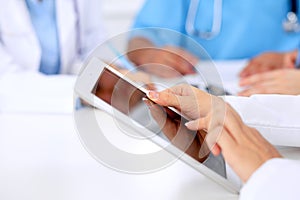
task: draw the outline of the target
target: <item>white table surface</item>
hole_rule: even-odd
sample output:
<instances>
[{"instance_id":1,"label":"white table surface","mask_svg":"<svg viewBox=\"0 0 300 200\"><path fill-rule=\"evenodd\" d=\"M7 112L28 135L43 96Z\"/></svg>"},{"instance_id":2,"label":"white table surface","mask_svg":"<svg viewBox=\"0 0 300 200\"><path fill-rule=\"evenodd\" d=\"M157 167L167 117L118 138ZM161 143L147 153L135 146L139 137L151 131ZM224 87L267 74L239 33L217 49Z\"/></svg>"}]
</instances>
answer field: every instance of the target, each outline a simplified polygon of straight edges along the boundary
<instances>
[{"instance_id":1,"label":"white table surface","mask_svg":"<svg viewBox=\"0 0 300 200\"><path fill-rule=\"evenodd\" d=\"M39 199L107 199L221 199L237 199L238 197L228 192L220 186L206 178L184 163L178 161L172 165L164 169L154 173L140 175L126 174L118 172L103 166L91 157L81 144L76 132L72 115L67 115L25 114L0 114L0 199L7 200L28 199L32 200Z\"/></svg>"},{"instance_id":2,"label":"white table surface","mask_svg":"<svg viewBox=\"0 0 300 200\"><path fill-rule=\"evenodd\" d=\"M140 175L127 174L118 172L108 168L102 165L93 158L85 149L81 143L76 131L72 113L65 112L62 115L57 112L48 113L49 109L38 106L39 110L30 113L20 107L27 104L21 104L19 109L23 112L18 112L12 103L12 111L6 108L5 113L0 113L0 200L46 200L73 199L71 200L102 199L161 199L165 200L172 199L178 200L183 199L238 199L238 196L230 193L222 187L208 179L184 163L179 160L172 165L162 170L152 173ZM280 148L281 152L286 156L290 158L300 159L300 148ZM56 99L56 111L62 110L68 106L72 100L61 101L61 105L57 104L60 99ZM100 118L111 120L109 116L104 113L100 113ZM36 104L38 96L32 96ZM52 100L50 99L47 105L51 105ZM66 88L70 88L70 84L66 84ZM14 101L6 100L7 104ZM108 122L106 128L109 128L110 124ZM223 81L232 81L224 78Z\"/></svg>"},{"instance_id":3,"label":"white table surface","mask_svg":"<svg viewBox=\"0 0 300 200\"><path fill-rule=\"evenodd\" d=\"M164 169L154 173L139 175L128 174L117 172L102 165L92 158L83 147L75 130L74 121L72 115L60 115L8 113L0 115L0 199L8 200L64 199L141 199L238 199L238 196L230 193L220 186L205 177L184 163L179 161ZM300 159L300 149L296 148L283 148L284 155L294 158ZM102 112L103 118L108 118L107 114Z\"/></svg>"}]
</instances>

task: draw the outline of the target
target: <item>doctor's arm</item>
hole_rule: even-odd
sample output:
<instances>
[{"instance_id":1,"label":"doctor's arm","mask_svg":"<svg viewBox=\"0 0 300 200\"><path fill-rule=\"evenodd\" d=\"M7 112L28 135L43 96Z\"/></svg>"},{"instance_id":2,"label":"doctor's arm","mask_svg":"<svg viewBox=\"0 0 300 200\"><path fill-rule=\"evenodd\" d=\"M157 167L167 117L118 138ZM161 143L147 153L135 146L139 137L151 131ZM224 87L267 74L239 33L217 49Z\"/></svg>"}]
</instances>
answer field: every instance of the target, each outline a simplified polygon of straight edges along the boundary
<instances>
[{"instance_id":1,"label":"doctor's arm","mask_svg":"<svg viewBox=\"0 0 300 200\"><path fill-rule=\"evenodd\" d=\"M241 79L239 85L246 88L238 94L241 96L250 96L254 94L285 94L296 95L300 94L300 69L277 69L275 70L269 71L252 75Z\"/></svg>"},{"instance_id":2,"label":"doctor's arm","mask_svg":"<svg viewBox=\"0 0 300 200\"><path fill-rule=\"evenodd\" d=\"M296 67L296 62L298 54L298 50L282 53L268 52L270 53L264 53L256 57L249 61L248 65L241 71L240 75L241 79L239 85L246 88L238 94L241 96L250 96L254 94L290 94L294 95L296 94L300 94L300 71Z\"/></svg>"},{"instance_id":3,"label":"doctor's arm","mask_svg":"<svg viewBox=\"0 0 300 200\"><path fill-rule=\"evenodd\" d=\"M288 68L295 68L295 63L297 58L298 50L282 53L272 52L263 53L251 59L246 66L240 73L240 77L244 78L252 75L277 69Z\"/></svg>"},{"instance_id":4,"label":"doctor's arm","mask_svg":"<svg viewBox=\"0 0 300 200\"><path fill-rule=\"evenodd\" d=\"M173 45L156 46L148 39L141 36L137 36L130 39L128 46L128 57L135 65L139 66L143 69L151 73L159 76L168 78L169 77L174 77L187 74L191 74L195 73L194 68L198 61L198 58L181 48Z\"/></svg>"}]
</instances>

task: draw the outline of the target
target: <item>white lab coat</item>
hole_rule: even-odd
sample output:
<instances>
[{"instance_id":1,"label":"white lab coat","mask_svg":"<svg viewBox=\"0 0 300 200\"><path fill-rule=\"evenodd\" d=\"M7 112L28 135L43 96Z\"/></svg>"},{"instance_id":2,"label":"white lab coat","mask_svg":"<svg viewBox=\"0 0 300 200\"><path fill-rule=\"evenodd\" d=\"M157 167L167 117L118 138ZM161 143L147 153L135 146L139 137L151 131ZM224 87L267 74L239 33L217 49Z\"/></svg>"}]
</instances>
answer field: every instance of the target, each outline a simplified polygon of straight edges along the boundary
<instances>
[{"instance_id":1,"label":"white lab coat","mask_svg":"<svg viewBox=\"0 0 300 200\"><path fill-rule=\"evenodd\" d=\"M289 146L300 147L300 96L286 95L254 95L250 97L241 97L229 96L225 97L225 101L232 105L235 109L240 115L245 123L250 126L254 127L269 141L274 145Z\"/></svg>"},{"instance_id":2,"label":"white lab coat","mask_svg":"<svg viewBox=\"0 0 300 200\"><path fill-rule=\"evenodd\" d=\"M300 199L299 181L300 179L300 161L291 160L285 159L280 159L276 158L268 161L264 164L257 170L252 175L248 181L243 187L240 193L240 199L243 200L268 200L266 199L279 200L285 199L292 200L296 200Z\"/></svg>"},{"instance_id":3,"label":"white lab coat","mask_svg":"<svg viewBox=\"0 0 300 200\"><path fill-rule=\"evenodd\" d=\"M299 115L300 111L300 96L284 95L254 95L250 97L237 97L231 96L225 97L225 100L234 107L236 111L240 114L244 122L250 126L254 127L259 130L262 135L275 145L293 146L300 147L300 119ZM271 159L265 163L258 169L254 173L243 187L240 193L240 199L243 200L260 200L270 199L274 200L289 199L300 199L299 181L300 179L300 161L284 159Z\"/></svg>"},{"instance_id":4,"label":"white lab coat","mask_svg":"<svg viewBox=\"0 0 300 200\"><path fill-rule=\"evenodd\" d=\"M76 74L79 70L84 59L97 45L103 42L106 37L103 25L101 6L101 0L57 0L56 5L57 21L61 55L61 69L60 73L65 75L46 76L38 72L41 56L41 49L33 27L31 23L30 16L26 5L25 0L0 0L0 112L21 112L72 113L73 99L73 86L76 80L76 76L71 76L68 74ZM77 1L79 15L75 12L74 1ZM77 29L76 23L78 15L81 29ZM78 47L80 46L82 53L78 55ZM78 35L79 33L80 43L77 41Z\"/></svg>"},{"instance_id":5,"label":"white lab coat","mask_svg":"<svg viewBox=\"0 0 300 200\"><path fill-rule=\"evenodd\" d=\"M77 72L79 67L78 62L100 43L105 39L105 35L103 25L101 7L101 1L97 0L56 0L58 33L61 53L61 73L68 74ZM30 16L26 5L25 0L0 0L0 75L1 75L11 72L29 71L36 72L39 68L41 56L41 49L33 27L31 23ZM75 11L74 2L77 1L79 12L78 16ZM79 15L80 31L76 25L76 21ZM77 55L79 44L82 50L82 55ZM80 34L80 45L77 40L77 34Z\"/></svg>"}]
</instances>

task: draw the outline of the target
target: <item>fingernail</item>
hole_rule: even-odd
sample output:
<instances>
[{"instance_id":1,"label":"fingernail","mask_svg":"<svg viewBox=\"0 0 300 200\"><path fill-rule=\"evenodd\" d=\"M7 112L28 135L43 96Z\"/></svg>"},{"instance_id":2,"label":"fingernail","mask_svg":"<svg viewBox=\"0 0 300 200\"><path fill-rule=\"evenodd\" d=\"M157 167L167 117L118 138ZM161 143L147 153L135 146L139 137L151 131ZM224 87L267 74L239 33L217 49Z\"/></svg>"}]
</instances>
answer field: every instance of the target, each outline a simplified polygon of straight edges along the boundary
<instances>
[{"instance_id":1,"label":"fingernail","mask_svg":"<svg viewBox=\"0 0 300 200\"><path fill-rule=\"evenodd\" d=\"M210 151L206 145L207 144L203 145L202 145L199 151L198 156L200 159L207 157L209 155Z\"/></svg>"},{"instance_id":2,"label":"fingernail","mask_svg":"<svg viewBox=\"0 0 300 200\"><path fill-rule=\"evenodd\" d=\"M144 97L142 99L143 101L147 106L148 107L150 108L151 107L154 105L153 102L152 102L148 99Z\"/></svg>"},{"instance_id":3,"label":"fingernail","mask_svg":"<svg viewBox=\"0 0 300 200\"><path fill-rule=\"evenodd\" d=\"M190 121L188 122L187 123L186 121L185 126L188 127L193 123Z\"/></svg>"},{"instance_id":4,"label":"fingernail","mask_svg":"<svg viewBox=\"0 0 300 200\"><path fill-rule=\"evenodd\" d=\"M159 93L155 91L149 91L147 95L150 99L155 100L157 100L159 97Z\"/></svg>"}]
</instances>

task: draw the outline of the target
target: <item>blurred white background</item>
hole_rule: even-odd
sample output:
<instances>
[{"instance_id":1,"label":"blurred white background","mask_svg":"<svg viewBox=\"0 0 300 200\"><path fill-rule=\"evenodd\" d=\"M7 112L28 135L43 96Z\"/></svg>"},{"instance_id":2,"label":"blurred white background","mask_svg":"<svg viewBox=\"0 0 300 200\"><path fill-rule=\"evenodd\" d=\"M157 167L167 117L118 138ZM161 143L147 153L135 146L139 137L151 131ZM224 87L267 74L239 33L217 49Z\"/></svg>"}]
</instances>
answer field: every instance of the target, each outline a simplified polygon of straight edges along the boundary
<instances>
[{"instance_id":1,"label":"blurred white background","mask_svg":"<svg viewBox=\"0 0 300 200\"><path fill-rule=\"evenodd\" d=\"M103 14L105 26L107 30L107 33L109 37L119 34L130 29L131 26L135 16L138 11L142 5L144 1L145 0L130 0L126 1L120 0L102 0L103 2Z\"/></svg>"}]
</instances>

